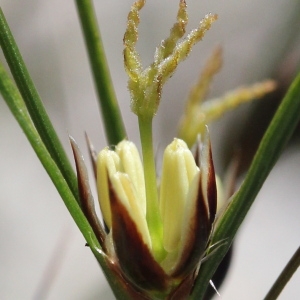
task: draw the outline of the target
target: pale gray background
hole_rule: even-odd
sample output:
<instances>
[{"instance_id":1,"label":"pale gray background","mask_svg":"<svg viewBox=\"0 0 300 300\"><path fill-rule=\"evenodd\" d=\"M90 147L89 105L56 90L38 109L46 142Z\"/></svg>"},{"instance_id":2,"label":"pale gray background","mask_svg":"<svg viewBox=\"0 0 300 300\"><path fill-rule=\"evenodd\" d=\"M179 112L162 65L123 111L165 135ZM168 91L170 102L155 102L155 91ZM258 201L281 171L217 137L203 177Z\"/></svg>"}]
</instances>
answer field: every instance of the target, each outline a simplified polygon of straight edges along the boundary
<instances>
[{"instance_id":1,"label":"pale gray background","mask_svg":"<svg viewBox=\"0 0 300 300\"><path fill-rule=\"evenodd\" d=\"M0 299L113 299L101 272L89 249L84 246L85 242L17 124L9 112L4 102L0 102ZM155 120L155 142L161 150L173 137L183 105L183 99L213 47L218 44L223 45L225 58L224 68L215 81L212 96L218 95L241 84L248 84L271 75L281 61L288 41L288 48L298 44L299 25L293 21L299 6L296 0L261 1L255 0L204 1L189 0L188 4L190 17L189 29L193 29L206 12L219 13L219 19L204 39L194 50L189 59L180 66L177 72L166 86L164 91L161 110ZM75 137L87 158L83 133L87 130L98 150L106 145L78 19L73 1L1 0L2 7L51 118L70 156L68 132ZM283 266L299 245L300 187L299 183L300 155L299 146L286 151L268 179L238 236L232 268L225 285L220 292L224 300L247 299L262 299ZM116 0L104 1L96 0L95 3L115 87L130 138L138 143L136 118L130 113L126 79L122 59L122 41L126 19L132 0ZM168 33L175 20L178 0L149 0L141 14L141 37L138 47L145 65L151 62L155 47ZM250 108L245 106L237 112L229 114L212 128L215 161L219 166L220 140L230 121L239 124ZM47 297L37 295L43 276L49 265L57 269ZM286 300L300 298L300 275L298 271L280 298Z\"/></svg>"}]
</instances>

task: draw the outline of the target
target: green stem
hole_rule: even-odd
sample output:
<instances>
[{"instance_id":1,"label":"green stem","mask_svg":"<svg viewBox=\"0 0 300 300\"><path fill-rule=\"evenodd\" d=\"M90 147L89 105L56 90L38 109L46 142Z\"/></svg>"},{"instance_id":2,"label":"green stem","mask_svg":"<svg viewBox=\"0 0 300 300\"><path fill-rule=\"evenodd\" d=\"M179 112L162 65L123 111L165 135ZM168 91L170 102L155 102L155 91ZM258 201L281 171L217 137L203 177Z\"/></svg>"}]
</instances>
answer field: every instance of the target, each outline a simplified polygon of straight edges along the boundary
<instances>
[{"instance_id":1,"label":"green stem","mask_svg":"<svg viewBox=\"0 0 300 300\"><path fill-rule=\"evenodd\" d=\"M58 191L73 218L91 247L100 247L98 242L90 226L76 200L67 183L66 182L64 177L49 153L40 137L33 123L23 100L17 88L12 81L3 66L0 63L0 91L9 108L21 127L34 150Z\"/></svg>"},{"instance_id":2,"label":"green stem","mask_svg":"<svg viewBox=\"0 0 300 300\"><path fill-rule=\"evenodd\" d=\"M288 282L296 271L300 265L300 247L298 247L298 248L281 273L268 293L264 299L265 300L273 300L277 299L280 294Z\"/></svg>"},{"instance_id":3,"label":"green stem","mask_svg":"<svg viewBox=\"0 0 300 300\"><path fill-rule=\"evenodd\" d=\"M146 119L139 116L139 126L142 149L144 170L147 208L146 218L152 242L153 251L155 258L159 261L163 258L164 252L162 246L162 222L159 211L159 206L157 186L156 170L155 163L155 159L153 150L152 131L152 118Z\"/></svg>"},{"instance_id":4,"label":"green stem","mask_svg":"<svg viewBox=\"0 0 300 300\"><path fill-rule=\"evenodd\" d=\"M227 243L221 247L201 266L194 290L190 299L202 299L210 280L218 266L227 252L239 227L243 221L254 200L263 184L284 148L298 123L300 119L300 73L294 81L291 86L278 109L262 140L245 179L240 188L232 198L232 200L224 215L220 221L213 236L212 244L226 239Z\"/></svg>"},{"instance_id":5,"label":"green stem","mask_svg":"<svg viewBox=\"0 0 300 300\"><path fill-rule=\"evenodd\" d=\"M111 78L101 37L95 14L93 5L91 0L76 0L77 9L79 15L87 49L88 51L90 63L92 70L95 84L97 91L106 133L107 139L110 145L115 145L126 137L126 133L121 114L119 109L117 100Z\"/></svg>"},{"instance_id":6,"label":"green stem","mask_svg":"<svg viewBox=\"0 0 300 300\"><path fill-rule=\"evenodd\" d=\"M84 237L91 250L100 264L111 287L117 299L131 300L131 298L128 294L128 292L120 280L117 279L116 270L111 270L105 258L101 253L99 243L89 223L83 213L68 185L64 177L46 148L37 131L32 121L25 104L17 88L10 78L3 66L0 63L0 91L9 108L25 134L31 145L55 186L63 200L67 208Z\"/></svg>"},{"instance_id":7,"label":"green stem","mask_svg":"<svg viewBox=\"0 0 300 300\"><path fill-rule=\"evenodd\" d=\"M60 170L69 186L75 198L78 199L78 194L77 179L73 169L56 133L33 82L30 76L20 52L15 41L1 9L0 10L0 44L12 74L22 96L32 120L40 136L48 151Z\"/></svg>"}]
</instances>

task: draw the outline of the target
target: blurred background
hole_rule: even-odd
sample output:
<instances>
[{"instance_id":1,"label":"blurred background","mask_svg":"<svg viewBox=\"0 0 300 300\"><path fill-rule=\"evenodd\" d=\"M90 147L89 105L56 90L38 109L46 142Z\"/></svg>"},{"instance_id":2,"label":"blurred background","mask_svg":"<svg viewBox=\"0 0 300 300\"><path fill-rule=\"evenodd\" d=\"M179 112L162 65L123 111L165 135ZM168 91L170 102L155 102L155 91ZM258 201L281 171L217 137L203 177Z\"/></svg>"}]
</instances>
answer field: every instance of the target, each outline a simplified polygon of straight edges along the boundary
<instances>
[{"instance_id":1,"label":"blurred background","mask_svg":"<svg viewBox=\"0 0 300 300\"><path fill-rule=\"evenodd\" d=\"M181 115L186 95L213 48L220 43L224 51L224 67L214 81L210 96L214 97L243 84L250 84L265 78L279 79L280 89L260 105L254 104L246 105L231 113L211 126L213 149L217 172L223 174L228 158L236 146L240 146L247 162L250 158L263 130L282 95L298 69L300 44L299 0L245 0L241 1L189 0L187 4L190 18L188 29L193 29L207 12L218 13L219 19L201 42L196 46L187 60L179 66L178 71L165 86L161 107L155 119L155 144L159 155L176 134L177 123ZM51 182L4 102L0 101L0 296L2 300L20 299L114 299L97 263ZM32 76L57 131L72 161L71 149L68 140L68 133L76 139L89 165L84 136L86 130L98 150L106 145L92 79L74 1L1 0L1 5ZM300 168L299 129L289 146L283 154L265 184L237 236L230 270L220 291L222 300L242 299L250 300L263 298L282 269L299 245L300 214ZM138 144L137 118L130 112L127 79L123 66L122 53L122 41L131 0L115 0L105 1L95 0L95 6L114 84L130 139ZM176 19L178 0L149 0L141 13L140 36L138 48L145 66L151 63L155 48L168 33ZM298 271L279 298L289 300L300 298L300 272Z\"/></svg>"}]
</instances>

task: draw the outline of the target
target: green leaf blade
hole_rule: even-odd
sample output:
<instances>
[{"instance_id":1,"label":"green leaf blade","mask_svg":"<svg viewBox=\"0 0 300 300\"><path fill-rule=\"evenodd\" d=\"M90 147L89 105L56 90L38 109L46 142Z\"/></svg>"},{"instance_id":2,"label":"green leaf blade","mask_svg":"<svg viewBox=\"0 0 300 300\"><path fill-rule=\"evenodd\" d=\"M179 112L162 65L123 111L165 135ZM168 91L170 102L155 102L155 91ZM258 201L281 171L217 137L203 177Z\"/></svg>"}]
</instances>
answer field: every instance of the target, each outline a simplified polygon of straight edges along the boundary
<instances>
[{"instance_id":1,"label":"green leaf blade","mask_svg":"<svg viewBox=\"0 0 300 300\"><path fill-rule=\"evenodd\" d=\"M21 94L31 118L44 144L63 175L76 199L78 200L78 194L77 179L75 173L59 139L41 100L28 71L17 45L1 9L0 10L0 44L12 74Z\"/></svg>"},{"instance_id":2,"label":"green leaf blade","mask_svg":"<svg viewBox=\"0 0 300 300\"><path fill-rule=\"evenodd\" d=\"M59 193L73 218L89 244L94 245L98 245L97 239L93 237L93 232L82 211L68 185L63 175L43 143L31 119L24 102L17 88L2 65L0 63L0 91L9 108L19 124L38 157L44 167Z\"/></svg>"},{"instance_id":3,"label":"green leaf blade","mask_svg":"<svg viewBox=\"0 0 300 300\"><path fill-rule=\"evenodd\" d=\"M222 240L226 240L227 244L221 247L201 267L191 299L203 299L204 294L211 278L223 258L227 252L239 227L240 226L268 175L272 169L294 131L300 119L300 73L294 80L271 122L262 140L244 181L239 189L234 195L230 204L226 212L222 218L214 234L212 244Z\"/></svg>"},{"instance_id":4,"label":"green leaf blade","mask_svg":"<svg viewBox=\"0 0 300 300\"><path fill-rule=\"evenodd\" d=\"M91 227L73 194L63 175L48 151L45 146L31 119L26 106L16 86L1 63L0 64L0 92L12 113L22 129L31 145L60 195L72 217L83 235L87 243L97 260L100 264L109 283L117 299L129 300L133 298L128 295L129 292L119 278L120 274L116 270L112 268L111 264L102 252L100 245Z\"/></svg>"}]
</instances>

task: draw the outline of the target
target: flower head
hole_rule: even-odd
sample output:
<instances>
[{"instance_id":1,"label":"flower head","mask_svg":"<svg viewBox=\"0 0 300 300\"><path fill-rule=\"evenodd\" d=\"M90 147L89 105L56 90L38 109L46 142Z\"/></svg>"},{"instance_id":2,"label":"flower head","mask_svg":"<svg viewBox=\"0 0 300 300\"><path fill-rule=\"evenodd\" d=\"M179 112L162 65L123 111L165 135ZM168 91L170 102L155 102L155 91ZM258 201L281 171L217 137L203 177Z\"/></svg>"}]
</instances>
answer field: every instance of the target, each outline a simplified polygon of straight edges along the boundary
<instances>
[{"instance_id":1,"label":"flower head","mask_svg":"<svg viewBox=\"0 0 300 300\"><path fill-rule=\"evenodd\" d=\"M170 31L170 35L156 49L153 63L144 70L135 47L138 39L139 10L145 5L145 0L139 0L134 3L128 16L127 28L124 37L124 66L129 77L128 86L131 97L131 109L138 116L138 120L142 150L142 160L135 145L127 140L120 141L113 149L105 148L98 154L90 147L91 156L93 161L99 200L104 226L96 215L85 168L78 147L72 142L76 163L82 208L94 231L102 248L101 253L112 271L134 299L186 299L191 292L202 260L211 249L210 243L216 222L217 200L217 180L215 175L210 141L206 123L217 118L225 112L241 103L262 95L274 88L274 83L270 82L238 91L224 98L218 99L207 105L200 103L208 91L211 80L221 66L221 50L217 49L208 63L190 95L185 112L179 127L179 136L183 139L176 139L165 149L161 174L158 181L153 149L152 132L152 120L157 111L161 97L162 87L175 71L179 63L189 55L193 46L200 41L218 16L211 14L205 16L197 28L184 37L188 19L185 0L180 0L177 21ZM196 150L193 154L189 149L194 143L199 133L203 137L196 142ZM222 198L228 199L233 190L229 188Z\"/></svg>"},{"instance_id":2,"label":"flower head","mask_svg":"<svg viewBox=\"0 0 300 300\"><path fill-rule=\"evenodd\" d=\"M117 145L115 151L106 148L98 154L97 163L97 181L99 200L101 209L105 223L112 238L116 258L125 277L137 287L151 291L168 292L173 289L178 288L183 280L189 276L193 276L208 245L213 223L215 218L217 198L216 189L216 183L208 133L194 156L183 140L176 139L167 147L164 154L161 178L158 186L159 194L159 217L162 221L163 238L161 244L164 254L158 260L154 253L146 216L147 212L144 172L141 160L135 145L129 141L123 141Z\"/></svg>"}]
</instances>

